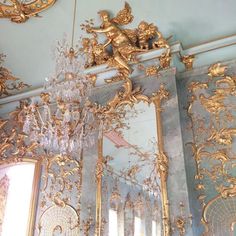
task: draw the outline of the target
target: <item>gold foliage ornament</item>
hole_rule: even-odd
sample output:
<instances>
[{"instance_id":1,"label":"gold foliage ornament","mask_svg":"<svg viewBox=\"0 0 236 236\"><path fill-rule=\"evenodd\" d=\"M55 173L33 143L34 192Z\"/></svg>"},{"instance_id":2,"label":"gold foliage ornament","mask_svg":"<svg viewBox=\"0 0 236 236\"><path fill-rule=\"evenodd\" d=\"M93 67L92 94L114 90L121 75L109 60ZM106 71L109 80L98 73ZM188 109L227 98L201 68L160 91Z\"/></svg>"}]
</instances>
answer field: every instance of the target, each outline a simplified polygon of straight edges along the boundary
<instances>
[{"instance_id":1,"label":"gold foliage ornament","mask_svg":"<svg viewBox=\"0 0 236 236\"><path fill-rule=\"evenodd\" d=\"M38 12L39 13L45 10L53 5L56 1L57 0L33 0L29 1L21 0L1 0L0 3L0 18L9 18L12 22L19 23L23 23L27 21L30 17L38 16Z\"/></svg>"}]
</instances>

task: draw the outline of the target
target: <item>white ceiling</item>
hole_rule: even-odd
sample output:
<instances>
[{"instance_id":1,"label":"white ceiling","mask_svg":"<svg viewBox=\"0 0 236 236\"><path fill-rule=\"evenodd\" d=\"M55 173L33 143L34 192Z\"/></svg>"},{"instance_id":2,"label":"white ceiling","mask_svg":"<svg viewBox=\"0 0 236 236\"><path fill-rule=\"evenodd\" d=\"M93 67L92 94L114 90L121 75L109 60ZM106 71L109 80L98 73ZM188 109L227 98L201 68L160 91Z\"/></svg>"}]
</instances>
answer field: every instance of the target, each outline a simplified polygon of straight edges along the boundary
<instances>
[{"instance_id":1,"label":"white ceiling","mask_svg":"<svg viewBox=\"0 0 236 236\"><path fill-rule=\"evenodd\" d=\"M5 65L17 76L27 83L37 87L41 85L46 77L53 73L54 65L52 58L52 49L56 43L55 42L62 39L64 33L70 34L71 30L74 0L57 0L56 5L41 14L42 18L33 18L23 24L16 24L4 19L0 19L0 52L6 53L7 57ZM128 0L132 8L135 19L133 23L128 27L132 28L137 27L138 23L142 20L155 23L164 34L166 36L173 35L173 40L180 40L183 44L184 48L211 40L230 35L236 33L235 23L236 19L235 8L236 10L236 0L184 0L180 1L176 0L148 0L142 1L132 0ZM99 26L99 20L97 12L102 9L106 9L115 14L119 10L123 7L125 1L109 0L78 0L77 17L77 28L76 37L82 36L78 26L86 19L95 18Z\"/></svg>"}]
</instances>

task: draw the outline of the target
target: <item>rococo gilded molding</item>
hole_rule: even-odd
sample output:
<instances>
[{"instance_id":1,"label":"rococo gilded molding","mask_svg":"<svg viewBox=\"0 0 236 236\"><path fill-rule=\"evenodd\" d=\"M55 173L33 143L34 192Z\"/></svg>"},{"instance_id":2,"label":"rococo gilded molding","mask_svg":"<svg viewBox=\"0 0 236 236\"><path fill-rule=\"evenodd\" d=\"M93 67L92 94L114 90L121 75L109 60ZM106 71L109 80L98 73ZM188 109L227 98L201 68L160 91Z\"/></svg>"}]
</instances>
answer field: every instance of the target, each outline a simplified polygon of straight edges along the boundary
<instances>
[{"instance_id":1,"label":"rococo gilded molding","mask_svg":"<svg viewBox=\"0 0 236 236\"><path fill-rule=\"evenodd\" d=\"M53 5L56 1L57 0L37 0L27 1L25 4L23 1L17 0L1 0L0 3L0 18L7 18L16 23L23 23L27 21L30 17L38 16L39 13L45 10Z\"/></svg>"}]
</instances>

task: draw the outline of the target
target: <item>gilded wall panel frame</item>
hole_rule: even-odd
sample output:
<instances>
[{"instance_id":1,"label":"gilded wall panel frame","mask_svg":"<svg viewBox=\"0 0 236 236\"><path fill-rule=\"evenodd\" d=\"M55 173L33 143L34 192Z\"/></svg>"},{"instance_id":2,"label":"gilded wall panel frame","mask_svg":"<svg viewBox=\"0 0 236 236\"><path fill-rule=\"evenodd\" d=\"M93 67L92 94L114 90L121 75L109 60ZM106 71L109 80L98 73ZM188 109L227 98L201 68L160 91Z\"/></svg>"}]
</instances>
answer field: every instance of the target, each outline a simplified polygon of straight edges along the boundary
<instances>
[{"instance_id":1,"label":"gilded wall panel frame","mask_svg":"<svg viewBox=\"0 0 236 236\"><path fill-rule=\"evenodd\" d=\"M168 98L169 92L165 89L164 85L160 85L159 90L150 96L145 96L140 86L133 88L133 84L130 79L126 79L123 85L121 90L117 91L115 95L107 104L102 111L106 114L106 119L113 115L115 110L123 106L128 105L132 108L133 105L142 101L148 104L154 103L155 108L156 122L158 142L157 143L158 149L158 153L156 154L157 162L157 173L160 177L161 186L162 206L162 216L163 236L170 236L171 232L170 219L169 204L167 188L167 183L169 166L169 162L168 158L165 153L164 146L163 130L162 115L163 110L162 105L163 100ZM96 223L95 236L101 236L103 231L102 206L102 186L103 164L103 138L98 139L98 155L96 173L97 188L96 197Z\"/></svg>"}]
</instances>

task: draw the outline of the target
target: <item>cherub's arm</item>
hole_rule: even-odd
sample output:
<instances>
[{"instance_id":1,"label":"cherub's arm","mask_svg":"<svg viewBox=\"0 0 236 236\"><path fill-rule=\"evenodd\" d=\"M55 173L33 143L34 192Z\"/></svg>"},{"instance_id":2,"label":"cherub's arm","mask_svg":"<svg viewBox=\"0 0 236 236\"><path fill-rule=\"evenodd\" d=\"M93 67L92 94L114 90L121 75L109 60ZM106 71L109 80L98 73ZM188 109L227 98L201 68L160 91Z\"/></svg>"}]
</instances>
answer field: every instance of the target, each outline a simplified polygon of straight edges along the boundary
<instances>
[{"instance_id":1,"label":"cherub's arm","mask_svg":"<svg viewBox=\"0 0 236 236\"><path fill-rule=\"evenodd\" d=\"M106 33L112 30L112 29L111 25L110 27L107 27L103 29L101 28L91 28L91 32L100 33Z\"/></svg>"},{"instance_id":2,"label":"cherub's arm","mask_svg":"<svg viewBox=\"0 0 236 236\"><path fill-rule=\"evenodd\" d=\"M103 46L104 48L108 46L111 42L113 40L109 39Z\"/></svg>"}]
</instances>

